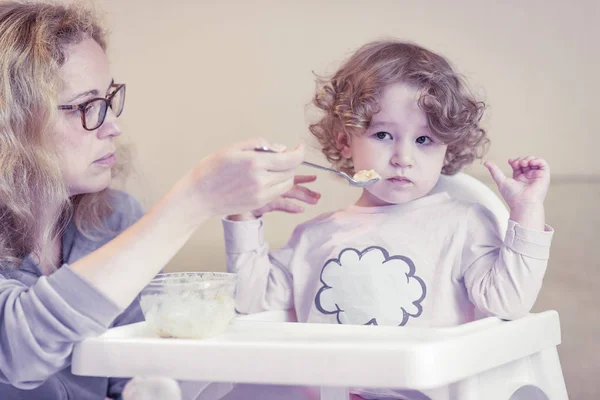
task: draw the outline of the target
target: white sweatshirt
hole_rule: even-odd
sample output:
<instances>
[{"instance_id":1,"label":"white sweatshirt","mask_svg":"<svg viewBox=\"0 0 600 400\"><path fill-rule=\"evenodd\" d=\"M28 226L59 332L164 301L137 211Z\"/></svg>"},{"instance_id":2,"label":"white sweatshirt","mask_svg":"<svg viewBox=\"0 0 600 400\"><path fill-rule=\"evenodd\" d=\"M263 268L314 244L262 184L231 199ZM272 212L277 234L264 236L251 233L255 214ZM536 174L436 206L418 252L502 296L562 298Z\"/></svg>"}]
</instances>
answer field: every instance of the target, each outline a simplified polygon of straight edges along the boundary
<instances>
[{"instance_id":1,"label":"white sweatshirt","mask_svg":"<svg viewBox=\"0 0 600 400\"><path fill-rule=\"evenodd\" d=\"M341 211L324 214L297 227L288 243L281 249L271 252L264 240L263 220L237 222L224 220L228 271L240 274L236 308L243 313L252 313L266 310L295 308L299 322L441 327L462 324L484 316L497 316L508 320L527 315L536 300L546 268L553 231L547 226L544 232L529 230L510 220L504 240L489 211L481 206L451 199L446 193L437 193L405 204L376 207L351 206Z\"/></svg>"}]
</instances>

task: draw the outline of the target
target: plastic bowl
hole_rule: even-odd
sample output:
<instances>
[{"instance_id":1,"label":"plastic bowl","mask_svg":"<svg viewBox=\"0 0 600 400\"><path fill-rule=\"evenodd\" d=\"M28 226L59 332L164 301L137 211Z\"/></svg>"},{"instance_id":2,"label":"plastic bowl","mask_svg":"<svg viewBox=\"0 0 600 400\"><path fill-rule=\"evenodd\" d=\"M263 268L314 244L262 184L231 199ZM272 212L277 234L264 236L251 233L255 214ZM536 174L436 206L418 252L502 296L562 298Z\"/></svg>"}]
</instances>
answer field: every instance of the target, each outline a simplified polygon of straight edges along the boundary
<instances>
[{"instance_id":1,"label":"plastic bowl","mask_svg":"<svg viewBox=\"0 0 600 400\"><path fill-rule=\"evenodd\" d=\"M159 274L142 290L140 300L141 308L148 325L158 336L168 338L207 338L216 336L223 332L235 315L235 291L237 278L235 274L214 272L179 272Z\"/></svg>"}]
</instances>

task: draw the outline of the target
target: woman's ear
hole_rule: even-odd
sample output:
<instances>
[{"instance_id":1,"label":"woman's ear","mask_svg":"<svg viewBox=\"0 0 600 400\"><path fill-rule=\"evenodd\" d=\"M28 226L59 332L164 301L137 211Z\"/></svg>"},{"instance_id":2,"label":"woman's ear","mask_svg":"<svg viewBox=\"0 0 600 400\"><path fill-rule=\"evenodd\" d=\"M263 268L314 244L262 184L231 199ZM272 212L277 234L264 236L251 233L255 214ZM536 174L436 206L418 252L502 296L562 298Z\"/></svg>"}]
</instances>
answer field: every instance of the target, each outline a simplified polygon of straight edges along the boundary
<instances>
[{"instance_id":1,"label":"woman's ear","mask_svg":"<svg viewBox=\"0 0 600 400\"><path fill-rule=\"evenodd\" d=\"M349 160L352 156L351 145L351 136L343 132L335 132L336 141L336 145L342 157Z\"/></svg>"}]
</instances>

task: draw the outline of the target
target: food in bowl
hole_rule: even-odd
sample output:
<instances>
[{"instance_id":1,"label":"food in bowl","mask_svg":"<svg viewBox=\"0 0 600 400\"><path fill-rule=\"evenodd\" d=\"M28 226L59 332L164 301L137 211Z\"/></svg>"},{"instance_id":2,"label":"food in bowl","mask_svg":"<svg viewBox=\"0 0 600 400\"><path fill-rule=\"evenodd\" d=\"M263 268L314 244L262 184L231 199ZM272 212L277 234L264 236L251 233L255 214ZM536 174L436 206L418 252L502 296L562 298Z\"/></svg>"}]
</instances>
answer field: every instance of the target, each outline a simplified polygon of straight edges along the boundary
<instances>
[{"instance_id":1,"label":"food in bowl","mask_svg":"<svg viewBox=\"0 0 600 400\"><path fill-rule=\"evenodd\" d=\"M216 336L223 332L235 315L235 299L236 275L230 273L208 272L179 272L177 273L166 273L157 275L143 290L140 297L141 308L148 325L158 336L165 338L207 338Z\"/></svg>"}]
</instances>

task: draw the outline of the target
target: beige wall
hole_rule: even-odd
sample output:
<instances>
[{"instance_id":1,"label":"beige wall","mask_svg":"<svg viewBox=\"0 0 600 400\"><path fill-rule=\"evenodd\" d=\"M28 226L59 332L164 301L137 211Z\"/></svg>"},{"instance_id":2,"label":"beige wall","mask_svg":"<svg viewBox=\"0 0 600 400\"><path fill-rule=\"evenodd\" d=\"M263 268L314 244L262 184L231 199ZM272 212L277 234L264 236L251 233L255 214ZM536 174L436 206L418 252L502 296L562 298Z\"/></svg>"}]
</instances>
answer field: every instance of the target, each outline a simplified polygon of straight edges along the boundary
<instances>
[{"instance_id":1,"label":"beige wall","mask_svg":"<svg viewBox=\"0 0 600 400\"><path fill-rule=\"evenodd\" d=\"M110 49L115 81L128 83L128 101L122 123L127 137L136 146L138 174L128 187L147 207L153 204L179 176L205 155L234 141L258 135L292 146L299 142L309 143L305 109L314 88L313 70L321 75L332 71L354 48L369 40L389 36L412 40L444 54L463 72L490 106L485 121L494 144L488 157L502 163L509 157L532 153L547 158L553 169L554 182L548 200L548 222L557 228L548 277L536 309L558 308L563 322L564 342L560 350L572 399L600 398L597 380L600 327L590 321L597 315L600 254L591 231L600 223L597 204L600 199L600 164L594 156L600 142L593 123L600 105L595 94L600 93L600 59L597 40L600 36L600 3L594 0L564 1L402 1L317 1L237 0L210 1L96 0L112 30ZM224 260L220 221L214 218L204 226L169 265L168 270L222 270ZM354 190L323 174L314 186L325 194L320 205L301 216L267 216L267 237L275 248L283 244L296 223L332 208L341 207L358 194ZM470 169L475 176L486 176L481 165ZM310 152L309 160L323 161L316 149Z\"/></svg>"}]
</instances>

